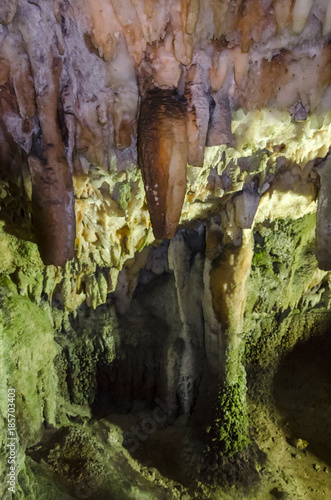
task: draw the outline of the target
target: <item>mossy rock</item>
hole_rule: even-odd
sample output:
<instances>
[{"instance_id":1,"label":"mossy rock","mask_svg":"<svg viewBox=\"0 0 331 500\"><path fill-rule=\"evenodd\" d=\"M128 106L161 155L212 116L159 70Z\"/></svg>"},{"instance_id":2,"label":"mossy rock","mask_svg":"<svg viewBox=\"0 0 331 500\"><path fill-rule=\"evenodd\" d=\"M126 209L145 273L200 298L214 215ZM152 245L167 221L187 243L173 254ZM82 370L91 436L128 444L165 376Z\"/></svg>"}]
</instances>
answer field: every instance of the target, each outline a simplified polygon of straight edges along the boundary
<instances>
[{"instance_id":1,"label":"mossy rock","mask_svg":"<svg viewBox=\"0 0 331 500\"><path fill-rule=\"evenodd\" d=\"M225 380L220 387L215 409L215 420L207 431L209 435L210 448L221 456L230 457L246 449L250 442L248 426L248 419L246 411L246 387L244 377L240 377L237 383L230 384Z\"/></svg>"}]
</instances>

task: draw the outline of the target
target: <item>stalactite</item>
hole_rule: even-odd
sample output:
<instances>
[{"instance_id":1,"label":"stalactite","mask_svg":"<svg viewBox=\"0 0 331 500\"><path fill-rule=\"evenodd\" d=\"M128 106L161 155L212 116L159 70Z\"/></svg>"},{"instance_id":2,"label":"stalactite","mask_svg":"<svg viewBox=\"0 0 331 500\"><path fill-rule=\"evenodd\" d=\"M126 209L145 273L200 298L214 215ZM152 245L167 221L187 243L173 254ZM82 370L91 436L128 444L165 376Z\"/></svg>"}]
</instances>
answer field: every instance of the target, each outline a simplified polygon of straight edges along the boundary
<instances>
[{"instance_id":1,"label":"stalactite","mask_svg":"<svg viewBox=\"0 0 331 500\"><path fill-rule=\"evenodd\" d=\"M75 234L75 222L74 197L71 178L69 172L69 166L64 156L55 158L51 149L46 149L43 156L39 158L32 155L29 158L29 163L32 179L32 202L33 220L40 254L44 264L48 265L63 266L67 260L71 260L74 256Z\"/></svg>"},{"instance_id":2,"label":"stalactite","mask_svg":"<svg viewBox=\"0 0 331 500\"><path fill-rule=\"evenodd\" d=\"M215 104L212 109L211 113L206 144L208 146L213 146L225 144L232 145L233 141L233 138L231 130L231 111L228 96L225 91L221 89L215 96Z\"/></svg>"},{"instance_id":3,"label":"stalactite","mask_svg":"<svg viewBox=\"0 0 331 500\"><path fill-rule=\"evenodd\" d=\"M171 237L177 228L185 195L186 165L203 166L206 147L224 145L246 149L243 136L250 137L249 126L232 128L234 115L239 112L247 113L266 112L277 122L277 112L286 112L296 120L309 120L313 113L324 117L330 107L331 51L328 41L330 30L330 6L328 2L268 0L252 0L231 2L166 0L159 2L134 0L82 0L78 2L28 2L24 0L3 0L0 7L0 98L1 126L5 133L3 150L8 151L8 141L17 145L29 162L32 180L33 219L38 242L45 263L62 263L73 256L75 225L73 184L86 185L84 178L99 168L104 172L126 172L129 165L137 165L136 144L137 140L140 166L146 189L147 204L156 238ZM107 189L112 201L104 199L105 208L87 218L83 190L79 189L81 198L76 206L80 226L76 242L78 254L84 246L88 254L91 244L99 250L101 240L103 259L110 260L109 237L102 234L104 209L111 218L116 200L111 190L102 185L103 196ZM313 117L313 128L320 131L308 153L294 154L296 161L325 156L330 145L329 135ZM266 131L270 138L260 142L271 151L279 151L283 141L279 142L277 133L271 129ZM58 239L54 221L60 221L62 236ZM40 235L47 230L53 235L49 243ZM53 215L42 207L44 203L52 208ZM137 118L140 112L139 133L137 138ZM39 140L41 149L36 155L36 144ZM144 222L139 240L144 239ZM50 257L53 250L63 255ZM55 250L57 245L62 246L66 251ZM7 171L2 179L11 175Z\"/></svg>"},{"instance_id":4,"label":"stalactite","mask_svg":"<svg viewBox=\"0 0 331 500\"><path fill-rule=\"evenodd\" d=\"M187 82L185 90L185 96L189 102L188 111L188 142L189 146L188 153L188 163L193 166L203 166L205 147L209 120L211 99L210 94L208 74L208 69L202 67L198 64L194 64L188 69L187 76Z\"/></svg>"},{"instance_id":5,"label":"stalactite","mask_svg":"<svg viewBox=\"0 0 331 500\"><path fill-rule=\"evenodd\" d=\"M329 221L331 176L331 1L314 0L0 0L0 326L7 381L17 391L19 494L29 498L42 498L47 488L52 498L59 498L45 474L78 497L74 481L97 476L98 490L92 488L91 497L127 498L210 498L207 482L242 476L253 485L257 446L266 449L273 476L258 466L264 490L247 492L281 497L295 477L284 475L269 452L282 438L289 464L295 456L285 440L291 427L273 433L277 420L263 415L272 409L271 375L280 356L330 320L331 225ZM128 452L121 463L123 436L110 421L129 427L137 415L134 442L139 456L132 463ZM159 480L152 463L160 452L163 472L172 477ZM195 479L187 493L174 483L177 471L181 481ZM153 458L146 469L138 462L148 450ZM0 398L0 413L6 415L6 398ZM249 448L248 428L256 442ZM290 498L304 491L299 484ZM42 428L49 428L38 445ZM0 453L0 470L7 459ZM319 184L316 236L315 217ZM160 491L168 481L169 491ZM143 475L149 485L142 488Z\"/></svg>"},{"instance_id":6,"label":"stalactite","mask_svg":"<svg viewBox=\"0 0 331 500\"><path fill-rule=\"evenodd\" d=\"M59 90L59 79L62 68L61 61L54 57L51 61L51 79L52 87L44 92L39 94L36 99L39 119L39 131L34 136L32 147L28 158L32 182L32 212L38 246L42 260L47 265L63 266L66 262L74 257L76 229L75 224L75 212L72 173L65 155L63 137L66 132L65 125L59 118L57 97Z\"/></svg>"},{"instance_id":7,"label":"stalactite","mask_svg":"<svg viewBox=\"0 0 331 500\"><path fill-rule=\"evenodd\" d=\"M183 96L179 96L175 91L155 88L147 92L141 103L138 130L138 143L139 161L145 186L147 203L151 218L155 238L171 238L175 233L180 217L186 190L187 138L186 115L186 100Z\"/></svg>"}]
</instances>

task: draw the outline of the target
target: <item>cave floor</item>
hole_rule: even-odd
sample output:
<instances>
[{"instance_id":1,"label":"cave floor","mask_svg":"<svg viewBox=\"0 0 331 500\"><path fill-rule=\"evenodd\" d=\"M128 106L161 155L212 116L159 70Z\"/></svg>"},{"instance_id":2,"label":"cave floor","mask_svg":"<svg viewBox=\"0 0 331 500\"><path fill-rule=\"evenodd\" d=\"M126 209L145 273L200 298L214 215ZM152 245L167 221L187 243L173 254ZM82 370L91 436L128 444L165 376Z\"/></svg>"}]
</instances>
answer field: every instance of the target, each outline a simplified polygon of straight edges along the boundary
<instances>
[{"instance_id":1,"label":"cave floor","mask_svg":"<svg viewBox=\"0 0 331 500\"><path fill-rule=\"evenodd\" d=\"M184 454L186 429L182 422L176 422L164 429L157 430L144 441L141 441L139 447L132 455L134 459L132 463L140 465L134 468L156 487L163 486L159 497L155 496L148 497L157 499L170 498L188 500L193 499L232 500L242 498L246 498L250 500L272 500L276 499L299 500L303 499L316 500L323 498L331 498L331 472L330 461L325 461L313 452L310 444L304 449L296 448L293 436L297 436L303 439L308 436L316 436L320 433L314 428L306 427L307 432L298 433L291 430L291 423L296 419L284 419L284 414L278 413L274 410L270 418L270 407L259 412L259 417L255 424L259 429L258 445L267 455L266 463L259 468L260 484L250 490L240 489L233 487L226 490L215 487L210 488L196 481L189 472L192 461L196 467L199 454L191 459ZM109 418L113 423L120 421L122 428L129 428L133 421L131 416L113 415ZM64 492L63 498L67 498L68 490L66 486L66 481L59 477L57 483ZM93 500L106 498L104 490L100 495L96 491L89 498ZM73 490L69 488L71 498L76 498ZM165 497L163 491L164 485L169 492ZM47 461L48 450L43 454ZM134 474L131 481L135 481ZM319 432L323 432L322 426ZM54 440L51 447L54 448ZM124 500L125 496L119 498Z\"/></svg>"},{"instance_id":2,"label":"cave floor","mask_svg":"<svg viewBox=\"0 0 331 500\"><path fill-rule=\"evenodd\" d=\"M195 453L186 449L187 437L185 419L181 417L166 429L159 429L149 435L146 440L140 440L138 448L132 455L135 459L149 468L155 468L164 476L185 486L191 498L211 498L229 499L244 498L262 500L279 498L290 500L331 498L331 336L311 338L308 342L299 345L282 360L273 381L273 398L251 406L251 421L254 427L253 434L260 449L266 453L267 457L264 466L258 466L260 479L260 484L249 491L232 488L226 491L214 488L208 491L198 482L200 492L197 497L196 478L192 472L192 465L195 470L199 468L199 450ZM130 416L125 424L122 417L115 418L127 431L132 423Z\"/></svg>"},{"instance_id":3,"label":"cave floor","mask_svg":"<svg viewBox=\"0 0 331 500\"><path fill-rule=\"evenodd\" d=\"M294 412L285 418L285 411L270 407L263 410L261 407L259 417L256 423L259 431L257 442L261 450L267 454L266 462L259 470L260 481L259 485L249 490L233 488L225 490L213 487L210 489L195 480L189 472L189 467L192 461L196 467L199 458L199 454L191 459L182 452L185 447L185 429L179 422L163 430L158 430L151 434L146 441L141 441L138 449L132 454L135 459L146 467L150 474L155 474L155 469L161 473L163 477L183 485L187 490L182 498L215 499L233 500L239 498L254 500L271 500L275 499L294 500L318 500L322 498L331 498L331 460L323 460L322 455L326 453L324 447L319 455L314 444L315 439L322 438L326 428L322 426L318 428L313 421L306 424L305 431L300 432L296 424L300 412ZM291 394L287 399L280 389L284 406L292 404ZM331 423L331 405L328 414L324 414L322 418ZM304 445L307 439L311 439L306 449L301 448L300 437ZM320 412L317 404L315 414ZM320 411L324 410L323 402Z\"/></svg>"},{"instance_id":4,"label":"cave floor","mask_svg":"<svg viewBox=\"0 0 331 500\"><path fill-rule=\"evenodd\" d=\"M113 414L103 419L86 421L86 425L94 428L100 437L107 426L120 429L117 451L121 449L123 435L132 434L135 427L144 437L137 440L129 456L129 467L122 469L127 481L136 482L137 473L156 490L145 498L166 499L218 499L231 500L235 499L264 500L284 499L291 500L316 500L331 498L331 364L331 338L319 337L299 345L281 361L276 375L273 379L273 397L260 401L249 401L249 415L252 428L252 435L258 446L267 456L265 463L257 466L260 481L257 485L248 489L231 487L226 490L213 486L204 485L199 481L197 472L202 464L202 449L192 443L192 438L189 434L186 416L181 416L165 427L157 426L148 432L142 431L148 429L146 422L151 420L151 413ZM40 445L29 451L30 457L36 462L43 460L44 471L53 450L62 446L61 437L57 439L54 429L46 432ZM64 499L70 491L70 498L76 498L74 490L66 485L66 479L58 470L57 486L64 492ZM108 456L103 465L105 474L111 475L113 470L107 460L113 460L113 452L101 440ZM90 500L107 498L107 484L101 493L93 491ZM118 499L133 498L119 495ZM72 426L76 425L73 419Z\"/></svg>"}]
</instances>

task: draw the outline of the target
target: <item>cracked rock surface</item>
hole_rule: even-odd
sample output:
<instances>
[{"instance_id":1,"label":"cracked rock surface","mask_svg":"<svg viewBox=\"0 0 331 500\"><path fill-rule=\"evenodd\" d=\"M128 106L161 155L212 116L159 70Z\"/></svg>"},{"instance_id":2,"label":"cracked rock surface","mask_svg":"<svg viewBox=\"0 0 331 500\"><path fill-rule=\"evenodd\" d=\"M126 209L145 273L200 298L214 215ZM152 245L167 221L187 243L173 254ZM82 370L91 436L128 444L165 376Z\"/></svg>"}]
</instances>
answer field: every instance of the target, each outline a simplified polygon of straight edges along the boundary
<instances>
[{"instance_id":1,"label":"cracked rock surface","mask_svg":"<svg viewBox=\"0 0 331 500\"><path fill-rule=\"evenodd\" d=\"M330 446L323 446L330 395L328 376L331 290L330 222L331 70L331 4L325 0L235 0L219 2L208 0L78 0L3 0L0 8L0 359L3 372L0 400L1 493L6 500L12 498L6 482L8 413L7 388L16 388L17 476L15 498L25 499L217 499L330 498Z\"/></svg>"}]
</instances>

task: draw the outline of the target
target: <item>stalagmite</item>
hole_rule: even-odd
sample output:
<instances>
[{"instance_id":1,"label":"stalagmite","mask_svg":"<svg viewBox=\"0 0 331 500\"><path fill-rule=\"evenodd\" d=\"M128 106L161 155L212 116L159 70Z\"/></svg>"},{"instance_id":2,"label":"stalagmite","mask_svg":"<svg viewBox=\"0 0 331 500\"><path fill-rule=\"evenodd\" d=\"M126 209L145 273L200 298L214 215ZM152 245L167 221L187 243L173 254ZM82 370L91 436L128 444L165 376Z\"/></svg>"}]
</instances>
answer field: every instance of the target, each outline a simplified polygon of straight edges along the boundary
<instances>
[{"instance_id":1,"label":"stalagmite","mask_svg":"<svg viewBox=\"0 0 331 500\"><path fill-rule=\"evenodd\" d=\"M103 261L119 258L120 250L108 248L117 241L119 248L126 247L127 221L120 220L127 207L134 220L133 199L137 193L137 179L129 181L128 169L139 164L146 187L147 205L155 235L172 237L181 217L181 207L185 198L186 165L204 167L206 155L205 147L222 146L248 151L248 143L258 135L255 124L260 119L273 125L263 125L257 146L273 152L290 149L277 129L287 123L287 118L278 119L277 113L284 113L296 124L301 124L305 144L289 154L296 162L307 161L326 154L330 145L327 113L330 108L331 51L327 36L330 32L330 3L325 1L297 0L291 3L281 0L249 0L245 2L231 2L163 0L159 2L136 0L82 0L78 2L6 0L0 6L0 75L1 125L4 135L3 151L10 151L14 142L22 153L25 173L29 162L31 174L24 182L29 192L32 184L35 233L45 260L44 242L36 234L41 232L41 201L46 196L36 191L44 189L43 168L52 169L57 193L47 203L59 209L54 219L71 221L62 225L71 229L69 250L51 262L63 262L73 256L74 224L74 185L76 190L77 237L75 242L77 254L99 251ZM223 196L228 186L234 186L227 173L220 179L212 179L218 195ZM138 243L145 241L149 214L142 216ZM109 222L119 205L118 226L111 232ZM187 201L207 199L207 191L202 196L187 191ZM122 205L118 185L123 182L127 201ZM95 204L85 203L86 195L94 192ZM185 214L196 212L198 205L194 203L185 209ZM54 233L52 247L64 246ZM15 174L7 169L4 179ZM36 154L36 143L41 150ZM299 128L293 134L299 137Z\"/></svg>"}]
</instances>

